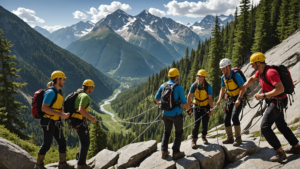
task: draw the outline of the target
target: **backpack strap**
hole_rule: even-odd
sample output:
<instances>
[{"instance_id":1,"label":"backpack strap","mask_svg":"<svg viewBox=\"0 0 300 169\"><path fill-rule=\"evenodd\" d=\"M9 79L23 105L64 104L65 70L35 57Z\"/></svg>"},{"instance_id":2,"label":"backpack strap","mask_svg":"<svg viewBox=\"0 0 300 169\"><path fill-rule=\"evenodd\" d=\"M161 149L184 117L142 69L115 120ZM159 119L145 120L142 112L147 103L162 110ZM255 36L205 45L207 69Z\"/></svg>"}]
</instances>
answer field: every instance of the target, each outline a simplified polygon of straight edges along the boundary
<instances>
[{"instance_id":1,"label":"backpack strap","mask_svg":"<svg viewBox=\"0 0 300 169\"><path fill-rule=\"evenodd\" d=\"M207 93L208 96L208 83L205 79L205 83L204 81L205 85L204 88Z\"/></svg>"},{"instance_id":2,"label":"backpack strap","mask_svg":"<svg viewBox=\"0 0 300 169\"><path fill-rule=\"evenodd\" d=\"M193 86L194 92L195 92L198 87L199 87L197 81L196 81L193 83L194 87Z\"/></svg>"},{"instance_id":3,"label":"backpack strap","mask_svg":"<svg viewBox=\"0 0 300 169\"><path fill-rule=\"evenodd\" d=\"M266 78L267 65L266 65L264 70L263 73L263 77L262 77L264 82L271 86L275 88ZM276 69L275 68L275 70L276 70Z\"/></svg>"},{"instance_id":4,"label":"backpack strap","mask_svg":"<svg viewBox=\"0 0 300 169\"><path fill-rule=\"evenodd\" d=\"M50 87L47 89L45 90L53 90L55 93L55 95L52 101L53 102L51 102L49 107L52 109L54 109L52 107L56 101L57 99L57 97L58 91L52 87ZM56 109L59 110L61 109ZM52 116L54 115L49 115Z\"/></svg>"}]
</instances>

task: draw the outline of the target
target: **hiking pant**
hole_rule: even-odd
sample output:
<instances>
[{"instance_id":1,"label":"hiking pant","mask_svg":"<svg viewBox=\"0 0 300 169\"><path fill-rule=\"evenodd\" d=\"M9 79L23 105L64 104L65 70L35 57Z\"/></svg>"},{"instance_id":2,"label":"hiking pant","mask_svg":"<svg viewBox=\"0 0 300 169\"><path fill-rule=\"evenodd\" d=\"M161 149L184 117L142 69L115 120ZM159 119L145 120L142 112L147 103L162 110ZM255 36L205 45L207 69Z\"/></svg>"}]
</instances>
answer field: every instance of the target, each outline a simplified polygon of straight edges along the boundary
<instances>
[{"instance_id":1,"label":"hiking pant","mask_svg":"<svg viewBox=\"0 0 300 169\"><path fill-rule=\"evenodd\" d=\"M80 126L77 131L80 141L81 145L80 143L79 159L77 163L79 165L85 165L86 163L86 159L90 143L90 134L88 129L89 128L83 125L80 125Z\"/></svg>"},{"instance_id":2,"label":"hiking pant","mask_svg":"<svg viewBox=\"0 0 300 169\"><path fill-rule=\"evenodd\" d=\"M233 121L233 125L235 126L239 126L240 124L239 116L242 109L242 101L238 107L235 107L235 103L237 99L237 97L235 97L231 103L225 107L225 117L224 119L225 123L225 127L227 127L231 126L231 120Z\"/></svg>"},{"instance_id":3,"label":"hiking pant","mask_svg":"<svg viewBox=\"0 0 300 169\"><path fill-rule=\"evenodd\" d=\"M54 137L57 142L57 143L59 146L59 153L66 153L66 141L63 134L62 129L60 134L59 130L58 126L55 125L55 121L50 119L42 118L41 120L42 130L43 128L44 138L43 143L38 153L42 155L45 155L46 153L50 148L52 143L53 137ZM48 129L47 131L47 124L49 128ZM60 135L60 139L59 136L59 134Z\"/></svg>"},{"instance_id":4,"label":"hiking pant","mask_svg":"<svg viewBox=\"0 0 300 169\"><path fill-rule=\"evenodd\" d=\"M294 134L287 125L284 118L284 110L283 110L287 105L288 99L286 98L281 101L282 106L277 107L277 103L270 103L266 110L265 110L261 124L261 131L263 135L271 146L276 150L280 148L281 147L281 143L280 142L271 128L275 121L275 123L278 129L284 136L290 144L290 145L294 146L295 145L299 142L297 138L296 138Z\"/></svg>"},{"instance_id":5,"label":"hiking pant","mask_svg":"<svg viewBox=\"0 0 300 169\"><path fill-rule=\"evenodd\" d=\"M196 122L195 122L192 132L192 137L196 139L197 137L198 139L198 133L200 125L201 120L202 120L202 130L201 128L202 135L207 135L207 133L209 118L210 117L209 115L205 115L210 109L210 107L208 106L203 107L193 108L193 111L194 121L198 121ZM202 117L202 119L200 120L197 120L200 118Z\"/></svg>"},{"instance_id":6,"label":"hiking pant","mask_svg":"<svg viewBox=\"0 0 300 169\"><path fill-rule=\"evenodd\" d=\"M163 116L164 126L164 132L163 134L161 147L162 151L168 151L168 142L172 129L174 123L175 129L175 136L172 149L173 149L173 153L178 152L180 152L180 147L182 138L183 130L183 117L182 112L180 115L174 116Z\"/></svg>"}]
</instances>

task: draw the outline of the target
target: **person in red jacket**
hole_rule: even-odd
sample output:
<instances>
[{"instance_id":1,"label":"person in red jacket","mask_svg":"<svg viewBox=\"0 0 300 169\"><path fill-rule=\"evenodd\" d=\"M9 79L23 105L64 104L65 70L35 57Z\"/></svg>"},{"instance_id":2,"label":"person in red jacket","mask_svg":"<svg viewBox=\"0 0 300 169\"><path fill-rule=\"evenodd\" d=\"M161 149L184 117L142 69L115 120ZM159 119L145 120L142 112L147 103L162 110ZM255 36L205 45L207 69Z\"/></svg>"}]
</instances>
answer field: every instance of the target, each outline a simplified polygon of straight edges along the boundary
<instances>
[{"instance_id":1,"label":"person in red jacket","mask_svg":"<svg viewBox=\"0 0 300 169\"><path fill-rule=\"evenodd\" d=\"M258 79L260 79L260 85L263 92L255 94L255 98L258 100L266 99L267 104L268 106L264 113L264 115L261 124L261 131L264 136L268 142L277 152L270 160L274 162L280 162L286 159L286 153L296 154L300 154L300 149L298 140L290 129L285 121L284 117L284 113L283 109L286 108L288 101L287 96L284 92L284 87L281 81L279 73L275 69L270 66L266 65L265 61L266 57L263 53L257 52L250 57L250 61L253 67L256 71L255 75L249 78L244 85L247 89L251 84ZM290 149L284 151L278 139L273 131L271 127L275 123L278 129L292 146ZM263 79L265 75L266 80L272 84L272 86L265 82Z\"/></svg>"}]
</instances>

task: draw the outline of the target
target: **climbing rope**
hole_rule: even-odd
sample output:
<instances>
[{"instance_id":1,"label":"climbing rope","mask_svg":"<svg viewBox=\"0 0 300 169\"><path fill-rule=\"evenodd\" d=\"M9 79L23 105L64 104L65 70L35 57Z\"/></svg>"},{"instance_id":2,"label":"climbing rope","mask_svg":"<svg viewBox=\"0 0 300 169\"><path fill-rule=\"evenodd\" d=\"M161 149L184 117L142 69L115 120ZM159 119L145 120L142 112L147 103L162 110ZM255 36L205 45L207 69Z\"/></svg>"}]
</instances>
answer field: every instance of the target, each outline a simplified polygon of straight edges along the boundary
<instances>
[{"instance_id":1,"label":"climbing rope","mask_svg":"<svg viewBox=\"0 0 300 169\"><path fill-rule=\"evenodd\" d=\"M124 120L129 120L142 115L148 112L154 108L158 106L156 105L147 110L137 115L130 118Z\"/></svg>"},{"instance_id":2,"label":"climbing rope","mask_svg":"<svg viewBox=\"0 0 300 169\"><path fill-rule=\"evenodd\" d=\"M151 122L141 123L130 122L120 121L105 121L97 120L98 122L107 123L125 123L130 124L145 125L150 124L154 122L154 123L159 122L161 121L159 120Z\"/></svg>"}]
</instances>

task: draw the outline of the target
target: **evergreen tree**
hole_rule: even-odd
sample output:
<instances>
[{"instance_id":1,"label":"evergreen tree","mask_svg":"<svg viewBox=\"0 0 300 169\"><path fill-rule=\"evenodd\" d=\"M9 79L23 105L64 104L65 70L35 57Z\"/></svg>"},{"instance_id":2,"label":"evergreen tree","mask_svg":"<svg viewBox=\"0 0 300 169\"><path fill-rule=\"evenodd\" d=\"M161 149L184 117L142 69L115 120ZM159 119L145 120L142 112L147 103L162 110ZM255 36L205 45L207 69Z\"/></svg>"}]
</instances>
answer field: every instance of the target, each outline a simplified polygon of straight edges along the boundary
<instances>
[{"instance_id":1,"label":"evergreen tree","mask_svg":"<svg viewBox=\"0 0 300 169\"><path fill-rule=\"evenodd\" d=\"M88 157L90 158L94 156L99 152L107 147L107 136L104 130L102 129L101 124L98 123L100 122L96 122L92 127L92 128L90 132L90 145L88 153Z\"/></svg>"},{"instance_id":2,"label":"evergreen tree","mask_svg":"<svg viewBox=\"0 0 300 169\"><path fill-rule=\"evenodd\" d=\"M254 24L256 23L255 20L255 11L253 6L253 2L252 1L251 8L249 14L249 41L250 39L249 44L253 44L253 41L255 30L256 25Z\"/></svg>"},{"instance_id":3,"label":"evergreen tree","mask_svg":"<svg viewBox=\"0 0 300 169\"><path fill-rule=\"evenodd\" d=\"M280 13L279 20L277 24L278 27L277 28L278 36L280 41L282 41L288 37L289 35L289 24L288 26L289 22L288 18L289 16L289 6L290 0L282 0L281 6L280 9Z\"/></svg>"},{"instance_id":4,"label":"evergreen tree","mask_svg":"<svg viewBox=\"0 0 300 169\"><path fill-rule=\"evenodd\" d=\"M14 95L17 95L20 88L26 85L26 83L18 83L14 80L20 77L16 74L21 70L15 68L16 64L13 60L17 57L10 55L11 51L8 49L13 46L13 45L5 39L4 40L4 35L2 30L0 30L0 86L0 124L4 124L7 129L11 132L18 134L22 139L28 139L29 137L24 134L21 130L26 128L25 122L21 121L18 117L20 114L20 110L28 108L27 106L23 106L21 102L16 101Z\"/></svg>"},{"instance_id":5,"label":"evergreen tree","mask_svg":"<svg viewBox=\"0 0 300 169\"><path fill-rule=\"evenodd\" d=\"M238 66L244 63L247 53L248 55L249 49L249 30L248 25L250 2L249 0L241 0L240 5L241 10L238 23L237 28L235 31L234 46L233 45L232 58L233 64L234 66Z\"/></svg>"},{"instance_id":6,"label":"evergreen tree","mask_svg":"<svg viewBox=\"0 0 300 169\"><path fill-rule=\"evenodd\" d=\"M234 14L234 19L233 23L230 24L230 28L229 33L230 33L228 43L228 49L226 54L225 55L226 58L232 59L232 52L234 41L234 33L236 29L236 27L238 23L238 10L236 7L236 10Z\"/></svg>"},{"instance_id":7,"label":"evergreen tree","mask_svg":"<svg viewBox=\"0 0 300 169\"><path fill-rule=\"evenodd\" d=\"M270 24L271 24L271 28L270 32L271 36L270 42L272 45L273 47L276 43L277 44L280 42L278 37L277 34L276 30L278 21L279 21L280 10L280 6L282 2L282 0L274 0L272 3L271 15L271 19Z\"/></svg>"},{"instance_id":8,"label":"evergreen tree","mask_svg":"<svg viewBox=\"0 0 300 169\"><path fill-rule=\"evenodd\" d=\"M253 53L258 52L262 52L264 53L270 46L270 26L271 28L270 21L270 10L268 10L269 0L264 0L260 2L262 3L261 4L259 16L257 20L255 31L255 38L254 43L252 47L252 51Z\"/></svg>"},{"instance_id":9,"label":"evergreen tree","mask_svg":"<svg viewBox=\"0 0 300 169\"><path fill-rule=\"evenodd\" d=\"M220 29L220 25L219 20L217 15L216 17L215 24L212 30L212 34L213 38L211 39L209 57L209 63L208 76L208 80L211 84L213 88L214 93L213 91L214 96L216 96L218 92L220 79L220 71L218 66L219 62L222 57L222 39Z\"/></svg>"},{"instance_id":10,"label":"evergreen tree","mask_svg":"<svg viewBox=\"0 0 300 169\"><path fill-rule=\"evenodd\" d=\"M295 32L298 28L299 20L299 4L300 2L297 2L300 0L291 0L290 4L289 7L290 5L289 14L289 35L290 35Z\"/></svg>"}]
</instances>

